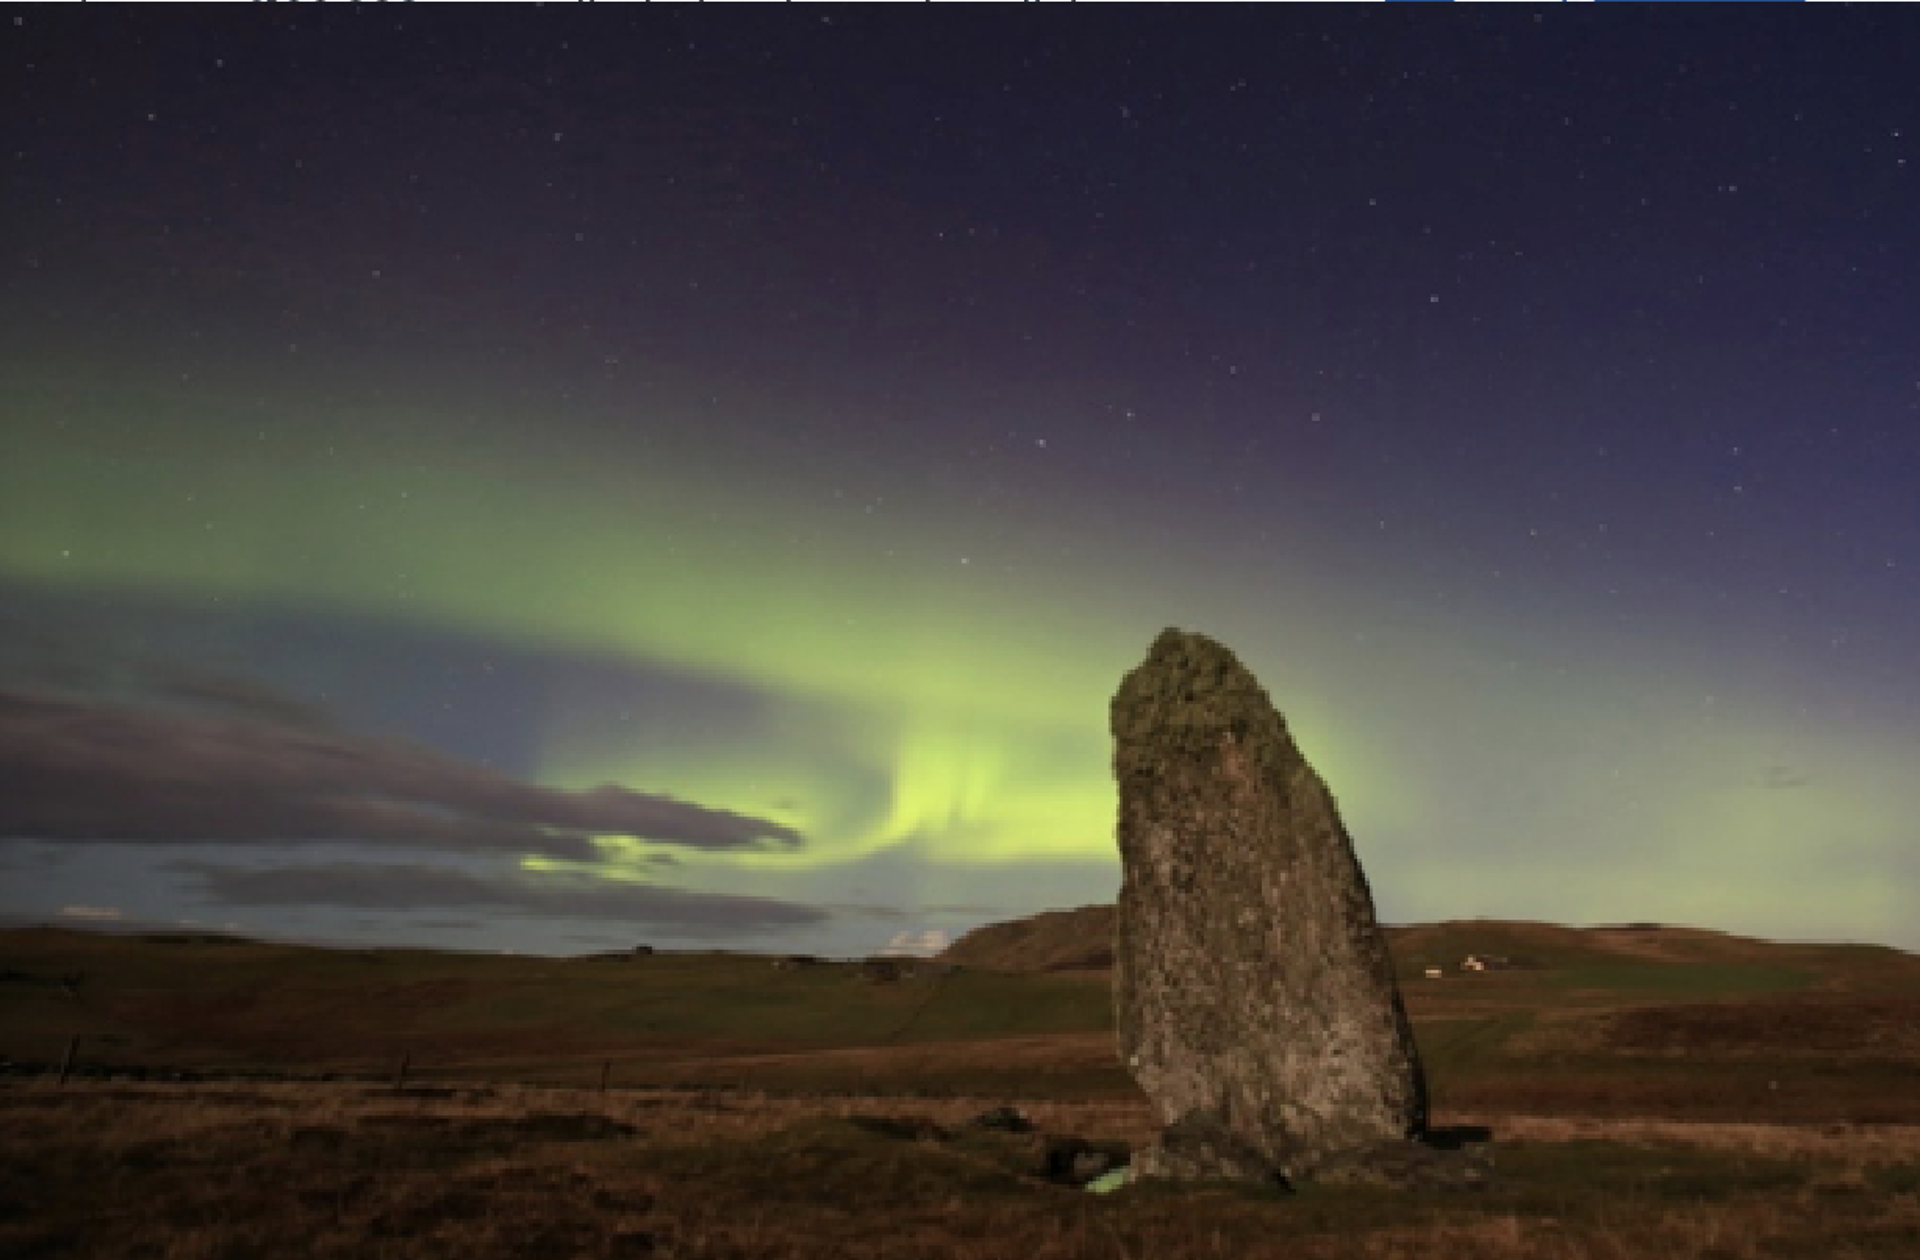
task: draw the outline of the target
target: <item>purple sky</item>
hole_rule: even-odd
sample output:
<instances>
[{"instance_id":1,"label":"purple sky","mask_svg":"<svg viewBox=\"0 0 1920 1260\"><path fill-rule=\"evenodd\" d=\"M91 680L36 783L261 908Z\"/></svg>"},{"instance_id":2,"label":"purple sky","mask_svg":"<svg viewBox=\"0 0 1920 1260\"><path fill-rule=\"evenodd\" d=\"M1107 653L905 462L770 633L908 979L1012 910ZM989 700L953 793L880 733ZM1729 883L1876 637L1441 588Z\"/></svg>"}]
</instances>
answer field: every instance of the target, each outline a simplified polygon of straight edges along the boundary
<instances>
[{"instance_id":1,"label":"purple sky","mask_svg":"<svg viewBox=\"0 0 1920 1260\"><path fill-rule=\"evenodd\" d=\"M1388 919L1675 920L1772 936L1920 942L1908 911L1920 889L1920 640L1920 103L1910 9L1224 7L1105 10L529 10L16 10L0 64L0 914L233 923L261 934L565 952L636 941L851 953L1115 892L1104 701L1163 625L1214 633L1254 669L1339 797Z\"/></svg>"}]
</instances>

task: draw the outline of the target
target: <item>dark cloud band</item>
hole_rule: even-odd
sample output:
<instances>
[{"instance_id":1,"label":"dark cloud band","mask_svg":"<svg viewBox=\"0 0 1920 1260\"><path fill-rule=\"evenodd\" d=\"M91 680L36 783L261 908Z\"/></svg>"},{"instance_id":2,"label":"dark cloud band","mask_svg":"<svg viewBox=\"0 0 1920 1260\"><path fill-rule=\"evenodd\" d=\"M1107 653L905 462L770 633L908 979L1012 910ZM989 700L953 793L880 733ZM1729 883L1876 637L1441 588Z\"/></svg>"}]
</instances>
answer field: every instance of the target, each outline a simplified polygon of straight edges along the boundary
<instances>
[{"instance_id":1,"label":"dark cloud band","mask_svg":"<svg viewBox=\"0 0 1920 1260\"><path fill-rule=\"evenodd\" d=\"M438 866L357 862L248 868L182 860L171 867L195 880L203 896L224 906L240 908L325 907L398 912L481 909L490 915L609 921L677 930L691 935L749 933L815 925L829 918L824 910L771 898L698 892L567 873L531 872L483 873Z\"/></svg>"},{"instance_id":2,"label":"dark cloud band","mask_svg":"<svg viewBox=\"0 0 1920 1260\"><path fill-rule=\"evenodd\" d=\"M714 850L799 847L801 834L778 822L610 785L578 793L545 788L427 750L354 735L311 722L292 724L262 713L205 713L109 706L57 697L0 692L0 838L72 842L241 843L355 839L469 852L536 854L571 859L591 857L595 836L624 836L665 845Z\"/></svg>"}]
</instances>

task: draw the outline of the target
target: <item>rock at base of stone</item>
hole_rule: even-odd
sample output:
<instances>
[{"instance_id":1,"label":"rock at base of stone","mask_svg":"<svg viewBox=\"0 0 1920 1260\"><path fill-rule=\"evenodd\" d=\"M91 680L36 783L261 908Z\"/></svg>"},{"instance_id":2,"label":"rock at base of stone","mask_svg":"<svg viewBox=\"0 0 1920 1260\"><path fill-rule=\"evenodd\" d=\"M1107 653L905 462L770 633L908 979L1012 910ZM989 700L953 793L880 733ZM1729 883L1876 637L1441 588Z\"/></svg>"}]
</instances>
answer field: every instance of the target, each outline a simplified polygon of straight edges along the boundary
<instances>
[{"instance_id":1,"label":"rock at base of stone","mask_svg":"<svg viewBox=\"0 0 1920 1260\"><path fill-rule=\"evenodd\" d=\"M1269 1156L1236 1137L1207 1112L1192 1112L1162 1130L1157 1141L1138 1153L1132 1162L1136 1178L1189 1181L1226 1179L1285 1184L1286 1180Z\"/></svg>"},{"instance_id":2,"label":"rock at base of stone","mask_svg":"<svg viewBox=\"0 0 1920 1260\"><path fill-rule=\"evenodd\" d=\"M1314 1181L1328 1185L1358 1185L1407 1190L1478 1191L1490 1188L1494 1165L1483 1147L1445 1148L1421 1141L1383 1142L1328 1158L1314 1173Z\"/></svg>"},{"instance_id":3,"label":"rock at base of stone","mask_svg":"<svg viewBox=\"0 0 1920 1260\"><path fill-rule=\"evenodd\" d=\"M1296 1181L1332 1186L1364 1186L1394 1190L1481 1191L1493 1184L1493 1160L1486 1141L1384 1140L1337 1152L1319 1153L1311 1164L1297 1164L1291 1177L1276 1170L1269 1159L1198 1113L1164 1129L1156 1143L1135 1155L1130 1178L1181 1181L1222 1180L1262 1183L1283 1190L1297 1189Z\"/></svg>"},{"instance_id":4,"label":"rock at base of stone","mask_svg":"<svg viewBox=\"0 0 1920 1260\"><path fill-rule=\"evenodd\" d=\"M1072 1136L1060 1136L1047 1139L1045 1143L1041 1169L1043 1177L1054 1183L1081 1187L1119 1167L1126 1165L1130 1154L1124 1144L1107 1141L1095 1142Z\"/></svg>"},{"instance_id":5,"label":"rock at base of stone","mask_svg":"<svg viewBox=\"0 0 1920 1260\"><path fill-rule=\"evenodd\" d=\"M1017 1133L1031 1132L1034 1126L1030 1118L1019 1107L1003 1105L978 1114L967 1123L974 1127Z\"/></svg>"}]
</instances>

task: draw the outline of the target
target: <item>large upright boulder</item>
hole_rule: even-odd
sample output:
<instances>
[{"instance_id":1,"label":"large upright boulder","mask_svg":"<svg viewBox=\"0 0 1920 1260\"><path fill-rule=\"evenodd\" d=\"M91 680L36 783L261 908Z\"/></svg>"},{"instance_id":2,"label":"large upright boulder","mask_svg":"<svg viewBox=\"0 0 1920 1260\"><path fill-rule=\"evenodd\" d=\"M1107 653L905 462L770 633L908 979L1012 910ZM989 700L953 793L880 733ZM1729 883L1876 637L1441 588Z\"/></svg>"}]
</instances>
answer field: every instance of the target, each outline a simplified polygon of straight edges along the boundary
<instances>
[{"instance_id":1,"label":"large upright boulder","mask_svg":"<svg viewBox=\"0 0 1920 1260\"><path fill-rule=\"evenodd\" d=\"M1302 755L1259 683L1226 648L1204 636L1168 629L1122 683L1110 707L1119 795L1118 839L1124 869L1116 936L1116 1006L1121 1058L1152 1103L1165 1129L1135 1163L1135 1175L1178 1179L1219 1178L1286 1181L1370 1163L1426 1131L1426 1095L1423 1074L1369 889L1330 792Z\"/></svg>"}]
</instances>

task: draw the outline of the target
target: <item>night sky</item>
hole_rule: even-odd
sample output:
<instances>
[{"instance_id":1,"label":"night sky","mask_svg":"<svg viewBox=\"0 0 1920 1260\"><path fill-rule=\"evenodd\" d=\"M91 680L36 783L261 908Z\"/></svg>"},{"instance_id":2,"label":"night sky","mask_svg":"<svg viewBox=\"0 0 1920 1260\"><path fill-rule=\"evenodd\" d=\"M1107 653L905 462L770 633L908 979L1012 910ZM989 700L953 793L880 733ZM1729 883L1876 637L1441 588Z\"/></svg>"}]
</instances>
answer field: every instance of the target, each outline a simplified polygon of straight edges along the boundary
<instances>
[{"instance_id":1,"label":"night sky","mask_svg":"<svg viewBox=\"0 0 1920 1260\"><path fill-rule=\"evenodd\" d=\"M10 11L0 48L0 912L29 921L196 923L289 938L572 953L634 944L849 954L928 945L988 920L1111 899L1119 885L1106 703L1165 625L1219 637L1258 675L1340 802L1385 920L1673 921L1777 937L1920 943L1920 113L1914 6L1269 6L984 9L556 7Z\"/></svg>"}]
</instances>

